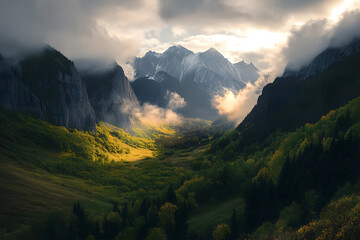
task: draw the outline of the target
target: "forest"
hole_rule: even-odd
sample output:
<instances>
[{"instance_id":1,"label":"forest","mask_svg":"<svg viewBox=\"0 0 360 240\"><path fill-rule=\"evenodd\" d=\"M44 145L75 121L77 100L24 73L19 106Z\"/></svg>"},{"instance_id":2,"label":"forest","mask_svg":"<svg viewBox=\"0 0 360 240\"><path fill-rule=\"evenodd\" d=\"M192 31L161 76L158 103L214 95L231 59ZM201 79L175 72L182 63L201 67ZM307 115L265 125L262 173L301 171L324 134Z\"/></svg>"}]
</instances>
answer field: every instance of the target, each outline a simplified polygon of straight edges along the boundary
<instances>
[{"instance_id":1,"label":"forest","mask_svg":"<svg viewBox=\"0 0 360 240\"><path fill-rule=\"evenodd\" d=\"M291 132L275 132L261 142L248 145L239 152L237 145L242 133L232 129L222 135L223 128L219 127L217 131L206 123L193 122L194 128L203 130L191 130L188 123L186 129L172 126L129 132L101 123L97 126L98 132L86 132L57 127L20 113L12 113L2 110L0 131L2 155L7 159L1 166L3 178L11 176L27 181L37 182L40 188L53 188L45 199L30 191L22 198L3 204L1 212L16 211L17 218L0 220L7 227L1 230L4 239L303 239L355 239L359 237L358 222L360 180L358 176L360 149L360 98L356 98L344 106L331 111L314 124L308 124ZM114 161L120 157L124 159L133 151L143 156L150 152L152 156L140 161ZM55 206L45 204L32 210L31 201L48 201L54 197L57 201ZM19 166L25 164L32 170L15 176ZM2 179L1 189L3 193L13 184ZM176 131L183 133L181 138L170 136Z\"/></svg>"}]
</instances>

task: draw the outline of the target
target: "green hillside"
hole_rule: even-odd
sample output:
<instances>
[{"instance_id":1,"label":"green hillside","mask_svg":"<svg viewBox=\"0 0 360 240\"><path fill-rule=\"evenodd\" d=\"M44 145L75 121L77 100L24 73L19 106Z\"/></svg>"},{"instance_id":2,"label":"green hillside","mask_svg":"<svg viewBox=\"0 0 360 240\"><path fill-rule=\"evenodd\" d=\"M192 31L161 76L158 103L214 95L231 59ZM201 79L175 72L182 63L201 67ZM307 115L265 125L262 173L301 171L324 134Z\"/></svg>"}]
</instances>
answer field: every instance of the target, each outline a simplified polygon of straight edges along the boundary
<instances>
[{"instance_id":1,"label":"green hillside","mask_svg":"<svg viewBox=\"0 0 360 240\"><path fill-rule=\"evenodd\" d=\"M183 126L162 125L145 128L136 128L129 132L101 123L97 126L98 132L83 132L54 126L27 116L2 110L0 117L1 177L2 204L0 209L2 233L5 238L26 239L30 236L34 239L64 239L73 234L74 239L89 237L97 239L144 239L153 229L163 229L168 238L211 239L213 232L230 227L230 238L271 239L282 236L288 239L315 239L320 230L332 229L330 234L349 231L355 226L350 223L358 216L354 212L357 206L357 197L348 195L360 193L360 179L358 175L360 152L360 96L339 109L331 111L315 124L307 124L293 132L273 134L263 142L250 145L240 154L236 154L236 144L229 144L224 150L214 153L208 150L208 142L214 138L203 134L207 126L190 120ZM135 152L147 152L156 153L154 158L146 157L140 161L124 161ZM232 130L216 140L212 144L236 141L237 130ZM339 225L332 225L330 220L335 218L341 213L347 219ZM342 210L334 215L326 215L330 210L340 204ZM196 142L195 147L187 148L187 142ZM349 202L342 208L342 201ZM194 131L191 127L203 129Z\"/></svg>"},{"instance_id":2,"label":"green hillside","mask_svg":"<svg viewBox=\"0 0 360 240\"><path fill-rule=\"evenodd\" d=\"M113 202L138 201L144 197L158 196L170 183L179 184L181 179L189 177L191 171L181 168L169 167L152 157L158 151L155 145L156 137L168 136L177 132L170 126L138 128L130 132L102 123L97 126L97 132L86 132L58 127L22 114L10 112L2 109L0 113L0 185L1 193L0 219L1 233L8 231L12 232L22 225L28 225L38 219L46 216L53 209L66 209L70 210L74 202L80 200L85 207L95 212L101 212L111 209Z\"/></svg>"}]
</instances>

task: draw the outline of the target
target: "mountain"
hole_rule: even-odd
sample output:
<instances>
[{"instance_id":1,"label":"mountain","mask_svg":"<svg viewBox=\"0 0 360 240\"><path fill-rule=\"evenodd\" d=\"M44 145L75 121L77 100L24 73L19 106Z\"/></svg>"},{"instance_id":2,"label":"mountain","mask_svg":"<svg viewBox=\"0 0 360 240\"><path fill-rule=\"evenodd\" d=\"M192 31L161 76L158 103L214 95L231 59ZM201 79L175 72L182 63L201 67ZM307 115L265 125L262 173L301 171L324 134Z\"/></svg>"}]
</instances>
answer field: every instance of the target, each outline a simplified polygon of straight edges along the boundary
<instances>
[{"instance_id":1,"label":"mountain","mask_svg":"<svg viewBox=\"0 0 360 240\"><path fill-rule=\"evenodd\" d=\"M185 79L192 78L194 82L195 82L201 85L212 95L215 95L223 92L224 88L231 90L235 92L239 90L245 86L245 83L242 78L238 71L230 61L226 59L223 55L213 48L203 52L190 55L183 60L182 65L183 71L180 80L181 82Z\"/></svg>"},{"instance_id":2,"label":"mountain","mask_svg":"<svg viewBox=\"0 0 360 240\"><path fill-rule=\"evenodd\" d=\"M7 109L28 112L41 119L57 125L84 130L95 130L95 114L88 98L86 87L73 63L58 51L50 47L46 47L40 53L32 54L19 62L15 62L2 58L0 61L0 104Z\"/></svg>"},{"instance_id":3,"label":"mountain","mask_svg":"<svg viewBox=\"0 0 360 240\"><path fill-rule=\"evenodd\" d=\"M135 74L135 78L146 77L155 75L157 65L158 65L161 54L152 51L148 51L142 58L135 58L134 63Z\"/></svg>"},{"instance_id":4,"label":"mountain","mask_svg":"<svg viewBox=\"0 0 360 240\"><path fill-rule=\"evenodd\" d=\"M131 83L131 85L138 99L141 104L148 103L159 106L160 107L166 107L165 92L160 83L152 79L146 78L147 77L143 77L137 79Z\"/></svg>"},{"instance_id":5,"label":"mountain","mask_svg":"<svg viewBox=\"0 0 360 240\"><path fill-rule=\"evenodd\" d=\"M360 95L360 40L355 40L349 45L339 48L331 47L321 53L308 65L297 71L292 71L286 70L282 76L275 79L273 83L266 85L258 99L257 103L252 110L239 125L237 129L241 134L238 150L240 151L243 147L253 143L261 141L277 131L292 131L302 126L307 123L315 123L324 115L330 111L344 105L354 98Z\"/></svg>"},{"instance_id":6,"label":"mountain","mask_svg":"<svg viewBox=\"0 0 360 240\"><path fill-rule=\"evenodd\" d=\"M115 64L110 69L101 71L91 72L87 71L81 72L81 76L85 83L89 96L90 102L94 109L97 121L103 121L119 127L126 128L130 126L132 121L132 116L124 112L123 108L125 104L130 104L134 106L138 105L138 100L122 68L119 65Z\"/></svg>"},{"instance_id":7,"label":"mountain","mask_svg":"<svg viewBox=\"0 0 360 240\"><path fill-rule=\"evenodd\" d=\"M247 64L245 61L243 61L239 62L234 64L235 67L241 75L243 79L247 82L249 82L254 83L259 77L259 70L255 67L256 66L252 63Z\"/></svg>"},{"instance_id":8,"label":"mountain","mask_svg":"<svg viewBox=\"0 0 360 240\"><path fill-rule=\"evenodd\" d=\"M173 46L169 48L163 53L162 53L157 66L156 68L155 77L157 72L165 72L171 76L177 79L181 79L181 76L183 72L183 68L182 63L186 57L194 54L193 52L179 45L175 46Z\"/></svg>"},{"instance_id":9,"label":"mountain","mask_svg":"<svg viewBox=\"0 0 360 240\"><path fill-rule=\"evenodd\" d=\"M156 93L151 93L150 89L145 88L149 85L156 85L151 80L158 82L157 88L161 88L162 93L167 90L176 92L182 96L188 104L183 109L177 110L187 117L196 117L205 118L211 120L217 119L219 116L212 103L214 96L218 94L223 94L225 89L236 92L243 88L248 81L253 81L258 70L251 64L245 68L246 71L245 76L251 76L249 80L244 80L241 73L238 68L227 59L223 55L213 48L201 53L194 53L181 46L173 46L162 53L156 53L152 51L147 52L144 57L135 59L134 64L135 74L135 78L142 79L132 86L136 88L135 92L138 98L151 103L164 105L163 96L162 94L152 97L149 96ZM165 81L165 85L169 85L170 81L172 86L164 86L163 81ZM147 84L145 79L149 79ZM146 97L141 95L146 93ZM142 86L146 89L141 90ZM154 101L155 97L158 100Z\"/></svg>"},{"instance_id":10,"label":"mountain","mask_svg":"<svg viewBox=\"0 0 360 240\"><path fill-rule=\"evenodd\" d=\"M165 72L172 77L182 81L189 78L190 75L194 82L201 84L211 95L214 95L222 92L224 87L233 91L237 91L244 87L246 82L251 80L243 80L241 72L219 52L213 48L201 53L195 53L179 45L177 46L172 46L162 53L156 53L152 51L147 52L144 57L134 59L135 78L146 77L152 77L158 82L162 81L155 76L159 72ZM249 68L245 71L257 71L257 68Z\"/></svg>"},{"instance_id":11,"label":"mountain","mask_svg":"<svg viewBox=\"0 0 360 240\"><path fill-rule=\"evenodd\" d=\"M193 54L193 52L179 45L173 46L169 48L164 52L162 54L151 51L147 52L144 57L134 59L135 78L146 77L150 76L155 77L156 73L161 72L165 72L171 76L175 78L180 79L182 72L182 66L181 64L184 58L188 56Z\"/></svg>"},{"instance_id":12,"label":"mountain","mask_svg":"<svg viewBox=\"0 0 360 240\"><path fill-rule=\"evenodd\" d=\"M152 78L146 77L139 78L132 82L131 84L141 104L148 103L161 107L166 108L169 101L167 93L170 92L175 92L185 99L186 104L183 108L177 109L175 111L187 117L213 120L217 119L218 115L217 110L213 108L211 101L213 99L206 90L198 83L194 82L192 78L185 79L181 82L177 79L164 72L157 72L155 78L162 81L157 81Z\"/></svg>"}]
</instances>

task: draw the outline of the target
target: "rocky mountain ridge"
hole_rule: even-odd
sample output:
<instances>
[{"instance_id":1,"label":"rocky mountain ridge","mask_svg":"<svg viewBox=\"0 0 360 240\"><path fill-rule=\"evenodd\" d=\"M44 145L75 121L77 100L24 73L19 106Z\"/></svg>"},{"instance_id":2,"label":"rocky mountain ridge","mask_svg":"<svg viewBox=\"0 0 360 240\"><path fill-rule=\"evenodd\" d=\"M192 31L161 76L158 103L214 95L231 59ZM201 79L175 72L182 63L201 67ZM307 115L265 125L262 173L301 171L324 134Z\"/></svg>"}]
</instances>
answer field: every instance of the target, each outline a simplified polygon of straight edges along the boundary
<instances>
[{"instance_id":1,"label":"rocky mountain ridge","mask_svg":"<svg viewBox=\"0 0 360 240\"><path fill-rule=\"evenodd\" d=\"M0 104L7 109L30 113L32 115L55 125L82 130L96 131L96 121L104 121L122 127L128 127L131 122L131 116L127 113L123 113L121 107L127 101L138 104L137 99L123 70L120 66L116 65L111 69L93 74L82 73L85 77L86 81L84 82L73 62L71 61L54 48L47 46L41 51L28 56L19 61L13 61L0 57Z\"/></svg>"}]
</instances>

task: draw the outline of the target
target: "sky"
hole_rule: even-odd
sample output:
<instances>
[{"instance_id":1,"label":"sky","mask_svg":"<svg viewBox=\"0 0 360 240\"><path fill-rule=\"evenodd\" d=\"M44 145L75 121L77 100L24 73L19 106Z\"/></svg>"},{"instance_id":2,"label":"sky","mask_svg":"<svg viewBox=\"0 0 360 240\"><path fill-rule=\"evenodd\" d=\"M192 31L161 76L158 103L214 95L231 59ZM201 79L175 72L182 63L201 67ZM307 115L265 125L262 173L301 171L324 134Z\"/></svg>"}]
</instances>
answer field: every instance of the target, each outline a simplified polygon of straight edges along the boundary
<instances>
[{"instance_id":1,"label":"sky","mask_svg":"<svg viewBox=\"0 0 360 240\"><path fill-rule=\"evenodd\" d=\"M215 98L214 103L220 112L230 115L235 111L224 108L224 106L232 105L238 109L245 109L240 116L234 116L240 120L255 103L258 95L264 85L282 73L286 66L291 69L297 69L304 65L328 46L341 46L354 36L360 36L360 0L193 0L0 0L0 54L11 57L20 56L23 52L49 44L71 59L93 59L116 60L124 69L130 80L134 74L130 63L136 55L140 57L150 50L162 52L172 45L181 45L195 52L204 51L212 47L215 48L233 63L243 60L254 63L262 72L262 76L256 84L247 87L238 94L231 93ZM235 101L241 105L231 104Z\"/></svg>"},{"instance_id":2,"label":"sky","mask_svg":"<svg viewBox=\"0 0 360 240\"><path fill-rule=\"evenodd\" d=\"M262 70L274 68L274 64L283 66L293 52L284 50L292 39L301 28L315 22L320 26L309 27L308 33L318 35L316 27L330 27L340 20L343 12L360 8L359 0L195 0L33 0L0 0L0 52L4 54L19 51L19 46L26 48L35 47L45 42L56 48L71 58L107 58L117 60L121 65L129 61L135 56L142 56L149 50L162 52L172 45L179 44L195 52L204 51L211 47L215 48L231 61L235 62L243 60L253 63ZM315 36L316 40L314 48L322 48L322 36Z\"/></svg>"}]
</instances>

